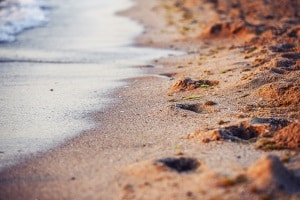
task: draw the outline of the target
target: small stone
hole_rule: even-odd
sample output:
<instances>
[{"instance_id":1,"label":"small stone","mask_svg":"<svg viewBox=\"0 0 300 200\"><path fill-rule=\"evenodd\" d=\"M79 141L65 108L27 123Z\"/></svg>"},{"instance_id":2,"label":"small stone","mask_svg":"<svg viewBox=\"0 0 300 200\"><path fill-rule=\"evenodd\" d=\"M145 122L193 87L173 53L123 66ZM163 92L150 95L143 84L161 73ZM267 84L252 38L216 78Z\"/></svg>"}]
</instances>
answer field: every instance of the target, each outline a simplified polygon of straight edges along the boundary
<instances>
[{"instance_id":1,"label":"small stone","mask_svg":"<svg viewBox=\"0 0 300 200\"><path fill-rule=\"evenodd\" d=\"M203 112L203 111L200 104L176 104L175 107L181 109L191 111L196 113L200 113Z\"/></svg>"},{"instance_id":2,"label":"small stone","mask_svg":"<svg viewBox=\"0 0 300 200\"><path fill-rule=\"evenodd\" d=\"M189 191L185 194L189 197L192 197L193 195L194 194L190 191Z\"/></svg>"},{"instance_id":3,"label":"small stone","mask_svg":"<svg viewBox=\"0 0 300 200\"><path fill-rule=\"evenodd\" d=\"M155 68L155 66L153 65L142 65L141 68Z\"/></svg>"},{"instance_id":4,"label":"small stone","mask_svg":"<svg viewBox=\"0 0 300 200\"><path fill-rule=\"evenodd\" d=\"M218 104L212 101L206 101L205 104L207 106L212 106Z\"/></svg>"},{"instance_id":5,"label":"small stone","mask_svg":"<svg viewBox=\"0 0 300 200\"><path fill-rule=\"evenodd\" d=\"M178 152L174 155L179 156L183 156L185 154L181 151Z\"/></svg>"},{"instance_id":6,"label":"small stone","mask_svg":"<svg viewBox=\"0 0 300 200\"><path fill-rule=\"evenodd\" d=\"M209 143L211 140L209 138L205 138L201 141L204 143Z\"/></svg>"},{"instance_id":7,"label":"small stone","mask_svg":"<svg viewBox=\"0 0 300 200\"><path fill-rule=\"evenodd\" d=\"M272 68L271 67L270 72L278 74L284 74L286 71L282 69L276 68Z\"/></svg>"},{"instance_id":8,"label":"small stone","mask_svg":"<svg viewBox=\"0 0 300 200\"><path fill-rule=\"evenodd\" d=\"M278 130L287 126L290 124L290 121L286 120L288 119L280 118L252 118L250 122L252 125L257 124L269 124L272 128L274 130Z\"/></svg>"},{"instance_id":9,"label":"small stone","mask_svg":"<svg viewBox=\"0 0 300 200\"><path fill-rule=\"evenodd\" d=\"M242 119L247 117L248 116L241 114L239 114L235 117Z\"/></svg>"},{"instance_id":10,"label":"small stone","mask_svg":"<svg viewBox=\"0 0 300 200\"><path fill-rule=\"evenodd\" d=\"M151 186L151 183L147 182L145 182L144 185L147 186Z\"/></svg>"},{"instance_id":11,"label":"small stone","mask_svg":"<svg viewBox=\"0 0 300 200\"><path fill-rule=\"evenodd\" d=\"M225 121L221 120L218 122L218 125L222 125L226 123Z\"/></svg>"},{"instance_id":12,"label":"small stone","mask_svg":"<svg viewBox=\"0 0 300 200\"><path fill-rule=\"evenodd\" d=\"M300 60L300 53L285 53L287 54L283 54L282 57L284 58L296 60Z\"/></svg>"},{"instance_id":13,"label":"small stone","mask_svg":"<svg viewBox=\"0 0 300 200\"><path fill-rule=\"evenodd\" d=\"M287 52L291 50L296 47L296 45L291 43L287 43L285 44L272 46L271 45L269 49L273 52Z\"/></svg>"},{"instance_id":14,"label":"small stone","mask_svg":"<svg viewBox=\"0 0 300 200\"><path fill-rule=\"evenodd\" d=\"M296 64L296 62L292 60L279 60L276 64L277 68L278 67L288 68Z\"/></svg>"}]
</instances>

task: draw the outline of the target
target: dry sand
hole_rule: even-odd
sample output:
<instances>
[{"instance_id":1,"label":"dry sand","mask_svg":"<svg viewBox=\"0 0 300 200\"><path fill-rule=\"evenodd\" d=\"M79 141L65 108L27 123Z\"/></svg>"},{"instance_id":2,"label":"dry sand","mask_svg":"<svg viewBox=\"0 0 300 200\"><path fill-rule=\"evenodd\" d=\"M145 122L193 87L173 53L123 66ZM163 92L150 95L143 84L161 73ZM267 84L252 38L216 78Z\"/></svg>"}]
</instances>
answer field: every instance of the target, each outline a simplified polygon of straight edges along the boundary
<instances>
[{"instance_id":1,"label":"dry sand","mask_svg":"<svg viewBox=\"0 0 300 200\"><path fill-rule=\"evenodd\" d=\"M265 28L258 39L250 40L258 34L252 30L245 21L234 21L238 9L219 12L214 11L227 5L213 5L208 2L188 0L177 1L173 0L158 1L137 0L137 7L123 13L146 25L146 31L137 39L138 45L179 49L187 52L186 55L169 57L154 61L151 66L137 66L145 69L145 77L128 80L128 86L121 89L113 95L119 103L104 112L95 113L94 118L101 125L95 130L86 132L55 149L25 161L18 165L0 173L0 199L236 199L299 199L300 184L299 129L299 35L299 29L293 32L295 37L280 35L275 39ZM264 20L249 17L246 22L268 24ZM284 31L288 34L300 25L298 20ZM242 0L242 5L235 6L248 8L257 6ZM224 14L233 18L226 26ZM263 37L271 37L269 42L261 41ZM275 20L279 16L266 16ZM251 10L247 10L247 17L251 15ZM290 58L284 58L282 54L288 54ZM232 33L240 32L238 37ZM251 16L259 16L256 12ZM291 20L293 16L285 16Z\"/></svg>"}]
</instances>

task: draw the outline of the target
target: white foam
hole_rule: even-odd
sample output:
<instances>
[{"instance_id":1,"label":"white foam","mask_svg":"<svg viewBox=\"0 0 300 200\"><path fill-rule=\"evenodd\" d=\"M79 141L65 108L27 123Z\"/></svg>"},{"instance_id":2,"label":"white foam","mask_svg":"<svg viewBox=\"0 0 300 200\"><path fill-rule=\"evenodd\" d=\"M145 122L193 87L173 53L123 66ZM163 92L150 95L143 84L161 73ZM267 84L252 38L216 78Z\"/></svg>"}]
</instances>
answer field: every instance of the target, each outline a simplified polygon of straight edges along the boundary
<instances>
[{"instance_id":1,"label":"white foam","mask_svg":"<svg viewBox=\"0 0 300 200\"><path fill-rule=\"evenodd\" d=\"M37 0L6 0L0 3L0 42L12 42L16 40L16 35L23 31L27 29L33 28L45 24L48 20L45 13L45 10L42 9L48 5L45 1Z\"/></svg>"}]
</instances>

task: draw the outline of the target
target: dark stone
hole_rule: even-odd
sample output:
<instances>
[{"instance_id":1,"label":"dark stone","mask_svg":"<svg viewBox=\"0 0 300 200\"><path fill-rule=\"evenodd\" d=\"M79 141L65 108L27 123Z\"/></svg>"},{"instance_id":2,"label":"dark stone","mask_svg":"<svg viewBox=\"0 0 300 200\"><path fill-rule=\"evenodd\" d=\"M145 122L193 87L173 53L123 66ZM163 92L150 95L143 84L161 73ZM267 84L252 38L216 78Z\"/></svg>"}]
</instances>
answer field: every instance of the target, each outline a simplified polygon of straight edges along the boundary
<instances>
[{"instance_id":1,"label":"dark stone","mask_svg":"<svg viewBox=\"0 0 300 200\"><path fill-rule=\"evenodd\" d=\"M271 72L278 74L284 74L286 71L282 69L276 68L271 68L270 71Z\"/></svg>"},{"instance_id":2,"label":"dark stone","mask_svg":"<svg viewBox=\"0 0 300 200\"><path fill-rule=\"evenodd\" d=\"M291 43L286 43L286 44L271 46L268 48L273 52L287 52L296 47L296 45Z\"/></svg>"},{"instance_id":3,"label":"dark stone","mask_svg":"<svg viewBox=\"0 0 300 200\"><path fill-rule=\"evenodd\" d=\"M172 73L162 73L164 74L159 74L160 76L164 76L170 78L171 78L176 74Z\"/></svg>"},{"instance_id":4,"label":"dark stone","mask_svg":"<svg viewBox=\"0 0 300 200\"><path fill-rule=\"evenodd\" d=\"M296 64L296 62L292 60L279 60L276 64L277 67L286 68L288 68Z\"/></svg>"},{"instance_id":5,"label":"dark stone","mask_svg":"<svg viewBox=\"0 0 300 200\"><path fill-rule=\"evenodd\" d=\"M185 194L189 197L192 197L193 195L194 194L190 191L189 191Z\"/></svg>"},{"instance_id":6,"label":"dark stone","mask_svg":"<svg viewBox=\"0 0 300 200\"><path fill-rule=\"evenodd\" d=\"M200 107L200 105L196 104L176 104L175 107L178 108L194 112L199 113L201 113L203 111Z\"/></svg>"},{"instance_id":7,"label":"dark stone","mask_svg":"<svg viewBox=\"0 0 300 200\"><path fill-rule=\"evenodd\" d=\"M283 44L281 47L282 49L287 50L292 49L296 47L296 45L291 43L285 43L287 44Z\"/></svg>"},{"instance_id":8,"label":"dark stone","mask_svg":"<svg viewBox=\"0 0 300 200\"><path fill-rule=\"evenodd\" d=\"M288 32L288 36L290 37L297 38L297 31L296 30L292 30L289 34Z\"/></svg>"},{"instance_id":9,"label":"dark stone","mask_svg":"<svg viewBox=\"0 0 300 200\"><path fill-rule=\"evenodd\" d=\"M271 131L275 131L285 127L289 125L290 123L291 122L286 119L278 118L254 118L249 122L252 124L270 124L271 128Z\"/></svg>"},{"instance_id":10,"label":"dark stone","mask_svg":"<svg viewBox=\"0 0 300 200\"><path fill-rule=\"evenodd\" d=\"M218 104L212 101L206 101L205 104L207 106L212 106Z\"/></svg>"},{"instance_id":11,"label":"dark stone","mask_svg":"<svg viewBox=\"0 0 300 200\"><path fill-rule=\"evenodd\" d=\"M195 86L195 88L203 86L211 86L218 85L219 81L203 80L193 80L190 78L185 78L183 81L184 85L187 86L191 86L191 85Z\"/></svg>"},{"instance_id":12,"label":"dark stone","mask_svg":"<svg viewBox=\"0 0 300 200\"><path fill-rule=\"evenodd\" d=\"M287 54L283 54L282 57L285 58L295 60L300 60L300 53L285 53Z\"/></svg>"},{"instance_id":13,"label":"dark stone","mask_svg":"<svg viewBox=\"0 0 300 200\"><path fill-rule=\"evenodd\" d=\"M216 24L212 26L210 30L210 33L213 34L217 34L221 32L222 30L222 24Z\"/></svg>"},{"instance_id":14,"label":"dark stone","mask_svg":"<svg viewBox=\"0 0 300 200\"><path fill-rule=\"evenodd\" d=\"M265 19L271 20L269 19L274 19L274 16L272 15L268 15L264 17L266 18Z\"/></svg>"},{"instance_id":15,"label":"dark stone","mask_svg":"<svg viewBox=\"0 0 300 200\"><path fill-rule=\"evenodd\" d=\"M160 159L155 162L160 163L161 163L166 166L172 170L173 170L179 173L190 172L195 171L200 165L199 161L197 159L191 158L187 158L183 157L179 158L173 158L169 157L169 158Z\"/></svg>"},{"instance_id":16,"label":"dark stone","mask_svg":"<svg viewBox=\"0 0 300 200\"><path fill-rule=\"evenodd\" d=\"M245 28L242 26L238 26L240 27L235 28L232 33L235 34L236 34L243 30Z\"/></svg>"}]
</instances>

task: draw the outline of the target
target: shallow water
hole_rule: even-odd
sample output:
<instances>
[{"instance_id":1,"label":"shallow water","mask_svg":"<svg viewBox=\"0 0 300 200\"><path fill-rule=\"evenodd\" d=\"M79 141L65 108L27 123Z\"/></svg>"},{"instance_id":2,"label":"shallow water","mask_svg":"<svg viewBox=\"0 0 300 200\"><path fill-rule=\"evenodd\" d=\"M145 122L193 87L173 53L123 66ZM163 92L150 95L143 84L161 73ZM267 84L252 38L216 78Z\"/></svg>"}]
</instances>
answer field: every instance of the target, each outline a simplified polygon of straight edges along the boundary
<instances>
[{"instance_id":1,"label":"shallow water","mask_svg":"<svg viewBox=\"0 0 300 200\"><path fill-rule=\"evenodd\" d=\"M23 30L33 28L45 24L48 20L46 16L47 5L47 1L41 0L6 0L4 1L0 1L0 42L11 42L16 40L16 34L21 33Z\"/></svg>"},{"instance_id":2,"label":"shallow water","mask_svg":"<svg viewBox=\"0 0 300 200\"><path fill-rule=\"evenodd\" d=\"M77 1L66 0L62 1L50 0L47 3L47 16L48 22L41 27L22 32L13 43L0 43L0 169L16 163L25 156L46 150L60 143L84 130L91 129L97 125L89 119L89 114L112 105L114 100L108 97L112 90L125 85L124 79L141 75L142 71L131 66L147 64L150 60L176 52L133 47L132 45L134 37L141 33L142 27L130 20L123 17L116 16L114 12L128 7L132 4L127 0L113 0L109 1L101 0Z\"/></svg>"}]
</instances>

